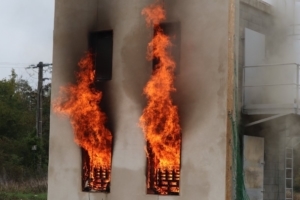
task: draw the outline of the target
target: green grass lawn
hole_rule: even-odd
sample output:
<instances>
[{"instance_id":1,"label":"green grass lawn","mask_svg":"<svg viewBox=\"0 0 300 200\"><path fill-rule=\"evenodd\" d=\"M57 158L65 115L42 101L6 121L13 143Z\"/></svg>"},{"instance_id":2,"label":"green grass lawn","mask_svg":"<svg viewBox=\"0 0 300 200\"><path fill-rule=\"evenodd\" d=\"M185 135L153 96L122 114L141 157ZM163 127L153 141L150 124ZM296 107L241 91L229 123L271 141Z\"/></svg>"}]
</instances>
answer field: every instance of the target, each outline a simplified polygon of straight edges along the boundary
<instances>
[{"instance_id":1,"label":"green grass lawn","mask_svg":"<svg viewBox=\"0 0 300 200\"><path fill-rule=\"evenodd\" d=\"M47 194L45 193L37 194L17 193L12 193L4 192L0 192L0 200L46 200L47 198Z\"/></svg>"}]
</instances>

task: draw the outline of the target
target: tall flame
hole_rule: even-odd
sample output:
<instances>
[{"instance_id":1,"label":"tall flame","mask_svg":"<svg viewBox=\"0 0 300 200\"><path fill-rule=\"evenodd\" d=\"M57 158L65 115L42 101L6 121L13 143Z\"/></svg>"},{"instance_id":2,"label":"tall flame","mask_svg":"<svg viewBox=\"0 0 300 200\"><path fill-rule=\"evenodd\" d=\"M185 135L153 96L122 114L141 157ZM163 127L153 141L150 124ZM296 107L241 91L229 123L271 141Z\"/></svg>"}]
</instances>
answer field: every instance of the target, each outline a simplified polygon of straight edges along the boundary
<instances>
[{"instance_id":1,"label":"tall flame","mask_svg":"<svg viewBox=\"0 0 300 200\"><path fill-rule=\"evenodd\" d=\"M105 127L106 117L105 113L102 112L99 106L102 97L102 93L93 87L95 76L95 72L93 62L93 57L91 53L87 53L78 63L79 71L76 75L77 79L77 84L61 88L59 98L54 101L53 107L55 112L70 116L72 126L74 131L74 139L77 144L88 152L90 160L90 177L93 178L94 168L110 168L111 164L111 152L112 136L110 131Z\"/></svg>"},{"instance_id":2,"label":"tall flame","mask_svg":"<svg viewBox=\"0 0 300 200\"><path fill-rule=\"evenodd\" d=\"M148 45L148 51L147 58L151 60L156 59L159 61L155 68L151 77L144 89L144 93L148 99L148 103L140 119L140 123L146 138L148 145L150 145L151 153L147 148L147 155L154 154L155 158L155 168L164 170L173 169L180 170L181 130L179 123L179 119L177 106L173 105L171 96L171 92L175 91L174 84L174 72L176 64L168 52L168 48L172 45L168 36L164 34L163 30L159 25L166 17L165 11L161 3L158 1L154 4L142 10L142 14L146 17L147 26L155 28L155 34L153 39Z\"/></svg>"}]
</instances>

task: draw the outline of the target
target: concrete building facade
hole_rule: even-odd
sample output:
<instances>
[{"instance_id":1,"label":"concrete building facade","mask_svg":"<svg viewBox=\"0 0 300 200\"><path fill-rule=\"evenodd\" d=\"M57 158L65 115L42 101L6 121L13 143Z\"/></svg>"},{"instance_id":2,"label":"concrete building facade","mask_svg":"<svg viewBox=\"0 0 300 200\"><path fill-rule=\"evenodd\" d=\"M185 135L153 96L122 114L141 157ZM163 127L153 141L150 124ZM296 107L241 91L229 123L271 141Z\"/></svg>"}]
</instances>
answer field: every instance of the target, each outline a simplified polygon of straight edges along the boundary
<instances>
[{"instance_id":1,"label":"concrete building facade","mask_svg":"<svg viewBox=\"0 0 300 200\"><path fill-rule=\"evenodd\" d=\"M113 30L113 56L112 79L107 84L104 95L109 97L109 110L108 119L112 125L112 129L114 140L112 160L111 183L110 193L90 193L82 192L81 185L81 156L80 149L73 141L73 131L68 118L62 118L51 111L48 183L48 199L53 200L63 199L82 200L94 199L111 200L152 200L157 199L164 200L194 200L199 199L214 200L229 199L230 195L226 186L226 177L230 163L226 162L226 154L228 146L227 125L228 110L227 103L227 87L228 73L229 63L231 52L229 47L232 40L230 33L234 32L229 23L231 17L229 10L235 7L234 1L227 0L217 1L206 0L202 1L194 0L166 0L167 22L181 22L181 51L175 83L177 90L173 95L174 101L178 106L182 131L182 142L180 192L179 196L146 195L146 155L144 150L145 142L143 133L138 124L139 118L147 101L142 93L145 85L151 74L152 63L146 60L147 43L152 39L153 30L146 27L144 18L141 14L141 10L155 1L148 1L133 0L122 1L110 0L55 0L55 17L52 90L52 101L58 97L60 87L75 82L75 77L74 73L77 69L77 63L88 49L88 36L90 32L106 30Z\"/></svg>"},{"instance_id":2,"label":"concrete building facade","mask_svg":"<svg viewBox=\"0 0 300 200\"><path fill-rule=\"evenodd\" d=\"M216 1L206 0L202 1L192 0L165 0L164 4L167 14L167 22L180 22L180 55L175 58L177 66L175 84L177 91L171 95L179 110L182 139L180 196L148 195L146 191L146 159L144 134L138 124L142 111L146 104L146 99L143 95L143 89L152 74L152 63L146 60L147 45L153 35L153 29L147 27L141 12L144 8L155 2L150 0L145 1L131 0L120 2L113 0L56 0L53 61L52 101L58 97L60 87L76 82L74 73L78 70L77 63L89 48L89 33L98 31L113 30L113 52L112 79L105 84L103 94L110 128L113 134L113 149L110 193L92 193L82 192L81 183L81 149L73 142L74 135L68 118L63 118L52 112L50 128L50 147L48 199L96 199L111 200L128 199L132 200L149 199L173 200L200 199L216 200L223 199L236 199L241 200L236 191L242 188L248 194L250 199L271 200L284 200L293 194L293 181L288 181L289 177L294 178L293 172L289 169L294 167L288 160L288 149L293 149L293 144L299 144L298 136L299 124L299 93L296 89L299 85L299 66L293 58L289 32L292 14L283 15L280 10L281 0L276 7L259 0L228 0ZM241 127L237 135L242 148L238 152L234 152L233 133L230 120L235 120ZM242 167L245 185L234 181L237 175L238 167ZM235 166L236 159L233 155L242 156L244 166ZM268 67L260 71L245 71L259 68Z\"/></svg>"}]
</instances>

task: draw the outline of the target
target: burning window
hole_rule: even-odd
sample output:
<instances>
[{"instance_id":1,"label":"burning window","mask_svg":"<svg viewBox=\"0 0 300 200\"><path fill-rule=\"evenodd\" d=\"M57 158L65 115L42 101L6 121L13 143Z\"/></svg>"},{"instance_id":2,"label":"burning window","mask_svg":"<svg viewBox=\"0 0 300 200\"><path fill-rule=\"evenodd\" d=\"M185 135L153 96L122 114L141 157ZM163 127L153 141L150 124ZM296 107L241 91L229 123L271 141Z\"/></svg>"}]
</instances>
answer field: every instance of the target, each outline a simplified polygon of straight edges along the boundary
<instances>
[{"instance_id":1,"label":"burning window","mask_svg":"<svg viewBox=\"0 0 300 200\"><path fill-rule=\"evenodd\" d=\"M147 106L146 106L140 119L140 124L145 135L146 142L147 164L147 194L173 195L179 195L180 169L181 139L181 129L179 123L178 107L173 104L171 96L171 92L175 91L174 84L174 72L176 64L171 55L170 48L172 46L171 39L164 31L160 24L165 18L165 11L162 5L158 2L146 8L141 13L145 15L148 26L154 27L155 32L154 37L148 45L148 58L154 62L154 70L150 79L144 89L144 93L148 100Z\"/></svg>"},{"instance_id":2,"label":"burning window","mask_svg":"<svg viewBox=\"0 0 300 200\"><path fill-rule=\"evenodd\" d=\"M94 63L95 61L96 77L96 81L104 81L111 80L112 78L112 72L113 42L113 31L109 30L110 31L91 32L89 38L89 45L91 50L95 57Z\"/></svg>"},{"instance_id":3,"label":"burning window","mask_svg":"<svg viewBox=\"0 0 300 200\"><path fill-rule=\"evenodd\" d=\"M88 152L88 151L83 148L82 149L82 191L91 192L110 192L110 186L111 170L111 166L100 166L94 167L90 164L94 162L92 162L91 157Z\"/></svg>"},{"instance_id":4,"label":"burning window","mask_svg":"<svg viewBox=\"0 0 300 200\"><path fill-rule=\"evenodd\" d=\"M179 71L180 56L181 38L181 27L180 22L169 22L167 23L160 23L159 26L162 30L164 34L168 36L170 41L171 46L168 46L167 51L176 64L176 67L174 71L176 75ZM155 57L154 59L153 57L153 71L159 62L159 58ZM154 35L155 37L158 32L158 29L154 29Z\"/></svg>"},{"instance_id":5,"label":"burning window","mask_svg":"<svg viewBox=\"0 0 300 200\"><path fill-rule=\"evenodd\" d=\"M89 53L79 61L79 70L76 75L77 80L76 84L63 87L60 92L60 96L54 103L54 111L69 116L74 132L74 140L82 149L82 191L101 192L109 192L110 188L110 177L112 154L112 135L110 131L106 126L106 115L99 106L102 98L102 91L97 90L95 87L95 75L94 56Z\"/></svg>"}]
</instances>

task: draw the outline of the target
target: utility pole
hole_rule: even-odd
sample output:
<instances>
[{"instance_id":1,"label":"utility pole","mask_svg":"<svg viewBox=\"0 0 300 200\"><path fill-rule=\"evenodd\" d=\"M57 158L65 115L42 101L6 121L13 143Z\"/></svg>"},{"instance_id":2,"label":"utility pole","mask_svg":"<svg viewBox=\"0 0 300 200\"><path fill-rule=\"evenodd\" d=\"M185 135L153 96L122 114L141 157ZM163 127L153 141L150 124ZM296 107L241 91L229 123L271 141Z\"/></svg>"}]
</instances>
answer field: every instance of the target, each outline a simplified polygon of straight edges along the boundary
<instances>
[{"instance_id":1,"label":"utility pole","mask_svg":"<svg viewBox=\"0 0 300 200\"><path fill-rule=\"evenodd\" d=\"M39 62L36 67L35 65L33 68L38 68L38 80L37 97L37 118L36 123L37 135L40 139L42 143L42 111L43 89L43 67L46 67L51 65L53 64L44 64L43 62Z\"/></svg>"},{"instance_id":2,"label":"utility pole","mask_svg":"<svg viewBox=\"0 0 300 200\"><path fill-rule=\"evenodd\" d=\"M41 62L39 62L37 66L38 68L38 87L37 92L38 90L37 99L37 104L38 108L37 113L38 113L37 126L37 136L40 137L42 143L42 99L43 94L42 90L43 84L43 63Z\"/></svg>"},{"instance_id":3,"label":"utility pole","mask_svg":"<svg viewBox=\"0 0 300 200\"><path fill-rule=\"evenodd\" d=\"M43 62L39 62L36 66L32 66L32 68L38 68L38 79L37 98L37 103L36 122L36 128L37 136L40 140L41 144L41 149L42 147L43 142L42 133L42 109L43 91L43 68L49 66L53 64L44 64ZM39 156L38 170L42 169L41 168L42 162L42 158L40 154Z\"/></svg>"}]
</instances>

